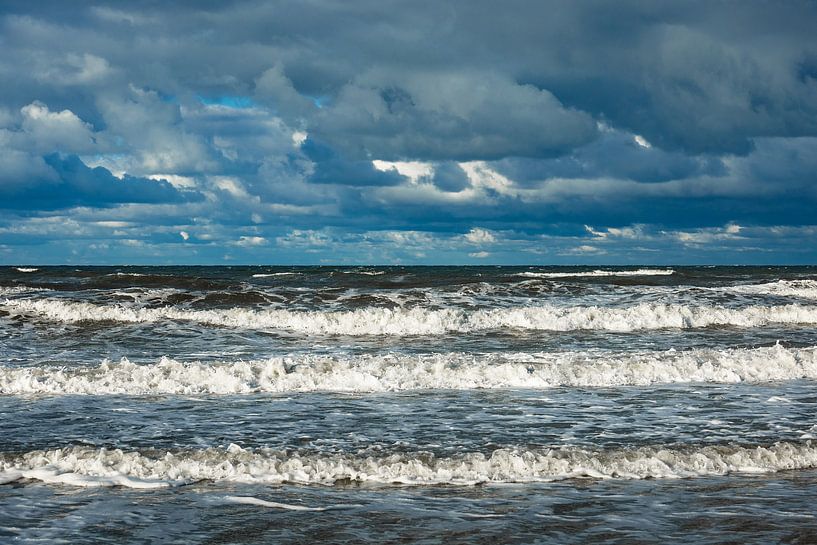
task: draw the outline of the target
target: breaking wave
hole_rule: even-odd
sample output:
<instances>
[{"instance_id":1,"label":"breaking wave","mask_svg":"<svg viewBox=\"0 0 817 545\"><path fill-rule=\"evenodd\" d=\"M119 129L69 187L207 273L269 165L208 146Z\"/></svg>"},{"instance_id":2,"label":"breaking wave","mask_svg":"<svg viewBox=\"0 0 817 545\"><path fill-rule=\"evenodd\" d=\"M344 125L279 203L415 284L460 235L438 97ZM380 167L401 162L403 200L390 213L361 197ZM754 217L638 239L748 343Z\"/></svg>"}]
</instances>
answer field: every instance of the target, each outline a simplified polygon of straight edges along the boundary
<instances>
[{"instance_id":1,"label":"breaking wave","mask_svg":"<svg viewBox=\"0 0 817 545\"><path fill-rule=\"evenodd\" d=\"M621 276L658 276L671 275L676 272L671 269L639 269L635 270L601 270L574 272L538 272L528 271L516 274L516 276L535 278L558 278L581 277L598 277Z\"/></svg>"},{"instance_id":2,"label":"breaking wave","mask_svg":"<svg viewBox=\"0 0 817 545\"><path fill-rule=\"evenodd\" d=\"M18 295L23 294L35 292L46 292L51 290L44 288L34 288L26 286L0 286L0 296Z\"/></svg>"},{"instance_id":3,"label":"breaking wave","mask_svg":"<svg viewBox=\"0 0 817 545\"><path fill-rule=\"evenodd\" d=\"M732 293L766 295L770 295L784 297L795 297L807 299L817 299L817 280L807 279L801 279L799 280L780 280L775 282L756 284L748 284L733 286L720 289L725 289Z\"/></svg>"},{"instance_id":4,"label":"breaking wave","mask_svg":"<svg viewBox=\"0 0 817 545\"><path fill-rule=\"evenodd\" d=\"M505 448L487 454L473 452L447 457L437 457L427 452L401 453L388 455L344 454L301 454L265 449L245 450L234 444L223 450L214 448L189 451L158 451L130 452L78 446L29 452L21 455L8 454L0 455L0 483L28 479L78 486L120 486L136 488L151 488L175 486L201 481L256 483L341 484L351 482L389 484L424 484L472 485L482 483L543 482L575 478L614 479L682 478L740 473L765 473L817 467L817 447L810 440L803 443L780 442L771 445L748 447L732 445L678 448L648 447L603 451L572 448L526 450Z\"/></svg>"},{"instance_id":5,"label":"breaking wave","mask_svg":"<svg viewBox=\"0 0 817 545\"><path fill-rule=\"evenodd\" d=\"M299 275L302 273L294 272L278 272L276 273L259 273L251 275L254 278L265 278L269 277L288 276L294 276Z\"/></svg>"},{"instance_id":6,"label":"breaking wave","mask_svg":"<svg viewBox=\"0 0 817 545\"><path fill-rule=\"evenodd\" d=\"M102 305L49 298L34 299L5 299L1 304L8 310L36 315L49 320L66 323L107 321L133 323L172 320L196 322L205 325L239 328L291 331L304 334L409 336L414 335L436 335L500 329L565 331L584 330L603 330L619 332L670 328L687 329L713 326L758 327L773 324L817 324L817 307L794 304L771 306L760 305L735 308L702 305L696 306L676 304L642 303L627 307L563 306L546 305L470 310L455 308L432 309L367 307L348 311L301 311L282 309L233 308L229 309L194 310L171 306L152 308Z\"/></svg>"},{"instance_id":7,"label":"breaking wave","mask_svg":"<svg viewBox=\"0 0 817 545\"><path fill-rule=\"evenodd\" d=\"M304 355L243 362L220 363L182 362L164 356L157 364L137 365L124 358L119 362L105 361L97 367L0 367L0 395L37 394L55 395L78 394L108 395L113 394L141 395L172 394L200 395L324 391L370 392L435 389L548 388L557 387L607 387L696 382L731 383L806 379L817 380L817 347L793 349L777 345L771 347L726 350L698 349L679 351L626 353L618 352L511 353L479 355L460 353L342 357Z\"/></svg>"}]
</instances>

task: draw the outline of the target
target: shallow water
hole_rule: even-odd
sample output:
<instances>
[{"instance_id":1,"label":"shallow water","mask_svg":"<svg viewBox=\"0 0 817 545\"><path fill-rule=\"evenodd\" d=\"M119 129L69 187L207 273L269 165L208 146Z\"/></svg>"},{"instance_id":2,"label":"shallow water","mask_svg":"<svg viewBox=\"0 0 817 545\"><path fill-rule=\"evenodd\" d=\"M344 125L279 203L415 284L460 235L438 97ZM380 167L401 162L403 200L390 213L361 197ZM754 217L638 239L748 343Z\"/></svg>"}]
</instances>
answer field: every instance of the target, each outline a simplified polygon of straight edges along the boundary
<instances>
[{"instance_id":1,"label":"shallow water","mask_svg":"<svg viewBox=\"0 0 817 545\"><path fill-rule=\"evenodd\" d=\"M87 543L272 543L331 542L505 543L810 542L817 540L812 501L817 489L817 268L750 267L632 268L425 267L305 268L235 267L121 268L0 268L0 541Z\"/></svg>"}]
</instances>

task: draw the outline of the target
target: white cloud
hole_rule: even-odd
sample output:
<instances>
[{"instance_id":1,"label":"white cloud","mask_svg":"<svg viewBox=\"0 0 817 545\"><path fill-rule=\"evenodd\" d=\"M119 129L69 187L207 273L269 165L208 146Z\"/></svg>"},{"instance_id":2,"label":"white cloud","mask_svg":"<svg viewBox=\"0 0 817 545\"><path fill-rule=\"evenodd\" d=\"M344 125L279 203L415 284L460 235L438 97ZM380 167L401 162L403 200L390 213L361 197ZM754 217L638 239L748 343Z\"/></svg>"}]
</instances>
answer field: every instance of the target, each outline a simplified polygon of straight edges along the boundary
<instances>
[{"instance_id":1,"label":"white cloud","mask_svg":"<svg viewBox=\"0 0 817 545\"><path fill-rule=\"evenodd\" d=\"M58 112L52 111L43 102L35 101L21 108L22 119L21 128L30 143L31 148L43 153L58 151L70 153L79 153L91 151L95 146L94 134L90 125L84 122L75 114L71 111L66 109Z\"/></svg>"},{"instance_id":2,"label":"white cloud","mask_svg":"<svg viewBox=\"0 0 817 545\"><path fill-rule=\"evenodd\" d=\"M257 236L241 236L238 241L235 242L235 245L244 247L248 247L259 246L267 244L267 240L263 237Z\"/></svg>"},{"instance_id":3,"label":"white cloud","mask_svg":"<svg viewBox=\"0 0 817 545\"><path fill-rule=\"evenodd\" d=\"M480 252L475 252L467 254L471 257L481 259L489 257L491 255L489 252L483 251L478 251Z\"/></svg>"},{"instance_id":4,"label":"white cloud","mask_svg":"<svg viewBox=\"0 0 817 545\"><path fill-rule=\"evenodd\" d=\"M314 230L306 230L294 229L287 234L276 238L276 245L284 247L304 247L327 246L331 241L331 237L326 233Z\"/></svg>"},{"instance_id":5,"label":"white cloud","mask_svg":"<svg viewBox=\"0 0 817 545\"><path fill-rule=\"evenodd\" d=\"M692 231L677 231L666 233L675 238L682 243L686 245L692 245L705 244L720 241L739 240L744 238L740 234L743 229L740 225L730 223L721 228L703 228Z\"/></svg>"},{"instance_id":6,"label":"white cloud","mask_svg":"<svg viewBox=\"0 0 817 545\"><path fill-rule=\"evenodd\" d=\"M606 239L609 237L613 237L625 239L632 239L641 238L643 235L643 226L639 225L618 228L610 227L606 228L604 231L595 229L591 226L585 224L584 229L590 234L599 239Z\"/></svg>"},{"instance_id":7,"label":"white cloud","mask_svg":"<svg viewBox=\"0 0 817 545\"><path fill-rule=\"evenodd\" d=\"M382 233L373 232L367 233L365 238L370 240L375 239L379 239L392 242L399 246L409 246L428 245L434 243L434 237L427 233L416 231L387 231Z\"/></svg>"},{"instance_id":8,"label":"white cloud","mask_svg":"<svg viewBox=\"0 0 817 545\"><path fill-rule=\"evenodd\" d=\"M180 231L179 234L183 240L187 241L190 237L189 233L185 231Z\"/></svg>"},{"instance_id":9,"label":"white cloud","mask_svg":"<svg viewBox=\"0 0 817 545\"><path fill-rule=\"evenodd\" d=\"M107 60L99 56L87 53L80 55L73 53L69 53L65 55L49 56L36 56L32 59L33 65L30 69L33 76L38 80L49 85L85 85L97 83L111 75L114 71Z\"/></svg>"},{"instance_id":10,"label":"white cloud","mask_svg":"<svg viewBox=\"0 0 817 545\"><path fill-rule=\"evenodd\" d=\"M595 246L589 245L580 245L580 246L569 248L562 252L560 252L560 255L578 255L593 254L598 255L605 254L606 251Z\"/></svg>"},{"instance_id":11,"label":"white cloud","mask_svg":"<svg viewBox=\"0 0 817 545\"><path fill-rule=\"evenodd\" d=\"M295 147L299 147L307 140L308 136L307 132L299 131L294 131L292 134L292 142Z\"/></svg>"},{"instance_id":12,"label":"white cloud","mask_svg":"<svg viewBox=\"0 0 817 545\"><path fill-rule=\"evenodd\" d=\"M223 176L214 176L209 178L210 180L216 188L226 192L236 198L249 200L252 199L258 200L258 197L255 197L249 194L241 182L234 178Z\"/></svg>"},{"instance_id":13,"label":"white cloud","mask_svg":"<svg viewBox=\"0 0 817 545\"><path fill-rule=\"evenodd\" d=\"M430 163L414 161L410 162L396 162L377 160L373 160L372 163L375 168L385 172L394 169L400 174L407 177L413 181L417 181L419 178L431 176L433 172L433 167Z\"/></svg>"},{"instance_id":14,"label":"white cloud","mask_svg":"<svg viewBox=\"0 0 817 545\"><path fill-rule=\"evenodd\" d=\"M191 189L197 186L195 178L188 176L184 176L172 174L152 174L147 178L159 181L160 180L165 180L175 187L181 189ZM85 164L89 164L87 160Z\"/></svg>"},{"instance_id":15,"label":"white cloud","mask_svg":"<svg viewBox=\"0 0 817 545\"><path fill-rule=\"evenodd\" d=\"M634 139L635 143L644 148L650 149L652 146L643 136L639 135L635 135L633 139Z\"/></svg>"},{"instance_id":16,"label":"white cloud","mask_svg":"<svg viewBox=\"0 0 817 545\"><path fill-rule=\"evenodd\" d=\"M477 245L482 244L490 244L496 242L496 236L489 230L477 227L475 227L463 236L467 242Z\"/></svg>"}]
</instances>

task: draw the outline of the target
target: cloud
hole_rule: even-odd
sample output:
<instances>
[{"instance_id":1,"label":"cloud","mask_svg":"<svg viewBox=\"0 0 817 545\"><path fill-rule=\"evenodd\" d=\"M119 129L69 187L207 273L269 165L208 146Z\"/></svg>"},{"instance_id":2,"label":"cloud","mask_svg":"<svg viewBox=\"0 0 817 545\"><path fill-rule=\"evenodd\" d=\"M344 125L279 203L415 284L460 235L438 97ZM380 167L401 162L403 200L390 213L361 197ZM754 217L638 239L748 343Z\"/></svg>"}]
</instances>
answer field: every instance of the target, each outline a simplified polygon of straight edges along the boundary
<instances>
[{"instance_id":1,"label":"cloud","mask_svg":"<svg viewBox=\"0 0 817 545\"><path fill-rule=\"evenodd\" d=\"M536 156L563 152L590 141L596 136L596 124L584 113L566 108L550 92L527 85L520 85L506 76L492 73L443 72L418 72L408 75L404 72L380 71L363 75L354 82L340 89L334 102L316 113L312 131L333 144L357 156L371 155L385 160L425 159L485 160L509 156Z\"/></svg>"},{"instance_id":2,"label":"cloud","mask_svg":"<svg viewBox=\"0 0 817 545\"><path fill-rule=\"evenodd\" d=\"M472 228L469 232L464 235L465 240L471 244L481 245L484 244L492 244L497 240L495 235L491 231L479 227L475 228Z\"/></svg>"},{"instance_id":3,"label":"cloud","mask_svg":"<svg viewBox=\"0 0 817 545\"><path fill-rule=\"evenodd\" d=\"M607 128L599 140L577 149L571 154L556 158L534 159L507 158L491 164L497 171L519 182L538 181L556 178L586 178L609 177L647 183L656 183L699 176L721 176L728 172L721 159L707 155L697 156L668 151L638 142L640 136Z\"/></svg>"},{"instance_id":4,"label":"cloud","mask_svg":"<svg viewBox=\"0 0 817 545\"><path fill-rule=\"evenodd\" d=\"M538 2L502 6L481 0L459 4L355 1L332 6L322 2L268 3L239 0L231 5L135 1L125 6L104 0L91 6L70 6L62 2L7 2L0 17L0 78L14 83L0 88L0 225L21 224L9 237L32 243L29 258L46 251L61 255L64 235L44 220L50 218L110 247L110 256L179 256L164 246L194 252L183 258L221 261L227 250L236 261L257 256L319 259L473 262L471 257L490 244L491 261L653 259L742 259L765 254L807 256L817 198L817 45L812 27L817 8L809 3L727 5L697 0L684 4ZM268 244L239 246L242 237L262 237ZM112 234L101 231L104 221L125 222ZM141 242L116 255L120 239ZM71 242L78 255L93 256L81 242ZM773 227L801 242L796 244L768 230ZM607 252L580 251L584 245Z\"/></svg>"},{"instance_id":5,"label":"cloud","mask_svg":"<svg viewBox=\"0 0 817 545\"><path fill-rule=\"evenodd\" d=\"M435 165L433 173L432 182L435 186L445 191L456 192L463 190L470 185L470 181L466 173L458 163L454 162L443 162Z\"/></svg>"},{"instance_id":6,"label":"cloud","mask_svg":"<svg viewBox=\"0 0 817 545\"><path fill-rule=\"evenodd\" d=\"M15 183L0 183L0 208L15 209L50 210L81 205L100 206L109 206L121 203L179 203L197 200L201 198L199 194L192 192L181 193L169 183L163 180L156 181L127 175L120 179L103 167L89 168L75 155L62 156L58 154L51 154L42 158L42 165L38 162L34 163L35 170L29 169L22 173L23 178L14 180ZM37 170L41 171L39 176L32 176Z\"/></svg>"},{"instance_id":7,"label":"cloud","mask_svg":"<svg viewBox=\"0 0 817 545\"><path fill-rule=\"evenodd\" d=\"M73 153L87 153L98 149L96 136L91 125L83 121L74 113L67 109L60 111L51 111L47 105L36 100L20 108L19 122L15 123L13 116L9 114L4 115L6 128L0 128L0 146L32 154L40 154L56 152Z\"/></svg>"},{"instance_id":8,"label":"cloud","mask_svg":"<svg viewBox=\"0 0 817 545\"><path fill-rule=\"evenodd\" d=\"M311 183L356 186L373 186L396 185L407 179L395 169L379 170L369 160L348 160L338 154L327 146L308 138L301 146L304 155L313 162L313 171L306 179Z\"/></svg>"},{"instance_id":9,"label":"cloud","mask_svg":"<svg viewBox=\"0 0 817 545\"><path fill-rule=\"evenodd\" d=\"M261 246L267 244L267 240L263 237L257 236L241 236L238 241L234 242L238 246L248 247Z\"/></svg>"}]
</instances>

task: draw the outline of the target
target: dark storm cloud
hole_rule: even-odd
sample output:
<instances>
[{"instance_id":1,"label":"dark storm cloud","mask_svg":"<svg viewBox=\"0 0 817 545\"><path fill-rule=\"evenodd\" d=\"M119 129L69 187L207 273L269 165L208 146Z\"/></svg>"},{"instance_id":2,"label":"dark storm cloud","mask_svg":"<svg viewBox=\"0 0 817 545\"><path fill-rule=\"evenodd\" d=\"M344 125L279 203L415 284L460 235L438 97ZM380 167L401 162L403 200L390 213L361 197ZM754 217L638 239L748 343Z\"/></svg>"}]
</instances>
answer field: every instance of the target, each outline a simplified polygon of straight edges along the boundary
<instances>
[{"instance_id":1,"label":"dark storm cloud","mask_svg":"<svg viewBox=\"0 0 817 545\"><path fill-rule=\"evenodd\" d=\"M388 158L496 158L506 155L536 155L566 151L594 137L585 112L642 135L659 146L696 152L747 152L752 137L813 135L817 130L817 83L810 68L817 52L811 23L817 18L815 3L797 2L783 4L688 2L684 4L580 2L437 3L395 2L316 3L308 2L240 2L212 4L104 3L66 9L66 3L11 3L3 26L8 48L3 66L10 71L26 62L29 86L2 91L25 101L38 82L76 87L104 74L170 92L250 92L258 85L260 95L276 98L284 116L298 114L323 137ZM304 98L322 98L327 106L311 109ZM66 36L71 35L70 47L65 52Z\"/></svg>"},{"instance_id":2,"label":"dark storm cloud","mask_svg":"<svg viewBox=\"0 0 817 545\"><path fill-rule=\"evenodd\" d=\"M507 158L493 164L497 171L520 183L558 178L584 178L609 177L648 183L655 183L688 178L695 176L723 176L728 172L720 158L707 155L689 155L679 152L669 152L653 146L644 140L640 144L633 135L614 131L606 131L600 139L576 150L571 154L560 157L539 159Z\"/></svg>"},{"instance_id":3,"label":"dark storm cloud","mask_svg":"<svg viewBox=\"0 0 817 545\"><path fill-rule=\"evenodd\" d=\"M314 171L307 177L307 181L317 184L329 184L353 186L371 186L394 185L401 183L406 178L393 169L382 171L375 168L371 161L351 161L344 158L327 146L319 143L310 138L305 141L301 147L304 154L314 162Z\"/></svg>"},{"instance_id":4,"label":"dark storm cloud","mask_svg":"<svg viewBox=\"0 0 817 545\"><path fill-rule=\"evenodd\" d=\"M16 183L0 183L0 208L12 209L49 210L81 205L86 206L107 206L124 203L179 203L200 200L202 195L191 192L181 193L165 180L150 180L126 175L120 180L103 167L89 168L75 155L63 157L55 153L42 158L42 163L45 167L40 178L29 174Z\"/></svg>"},{"instance_id":5,"label":"dark storm cloud","mask_svg":"<svg viewBox=\"0 0 817 545\"><path fill-rule=\"evenodd\" d=\"M432 183L437 187L445 191L456 192L461 191L470 185L466 172L455 162L446 162L435 165L432 179Z\"/></svg>"}]
</instances>

